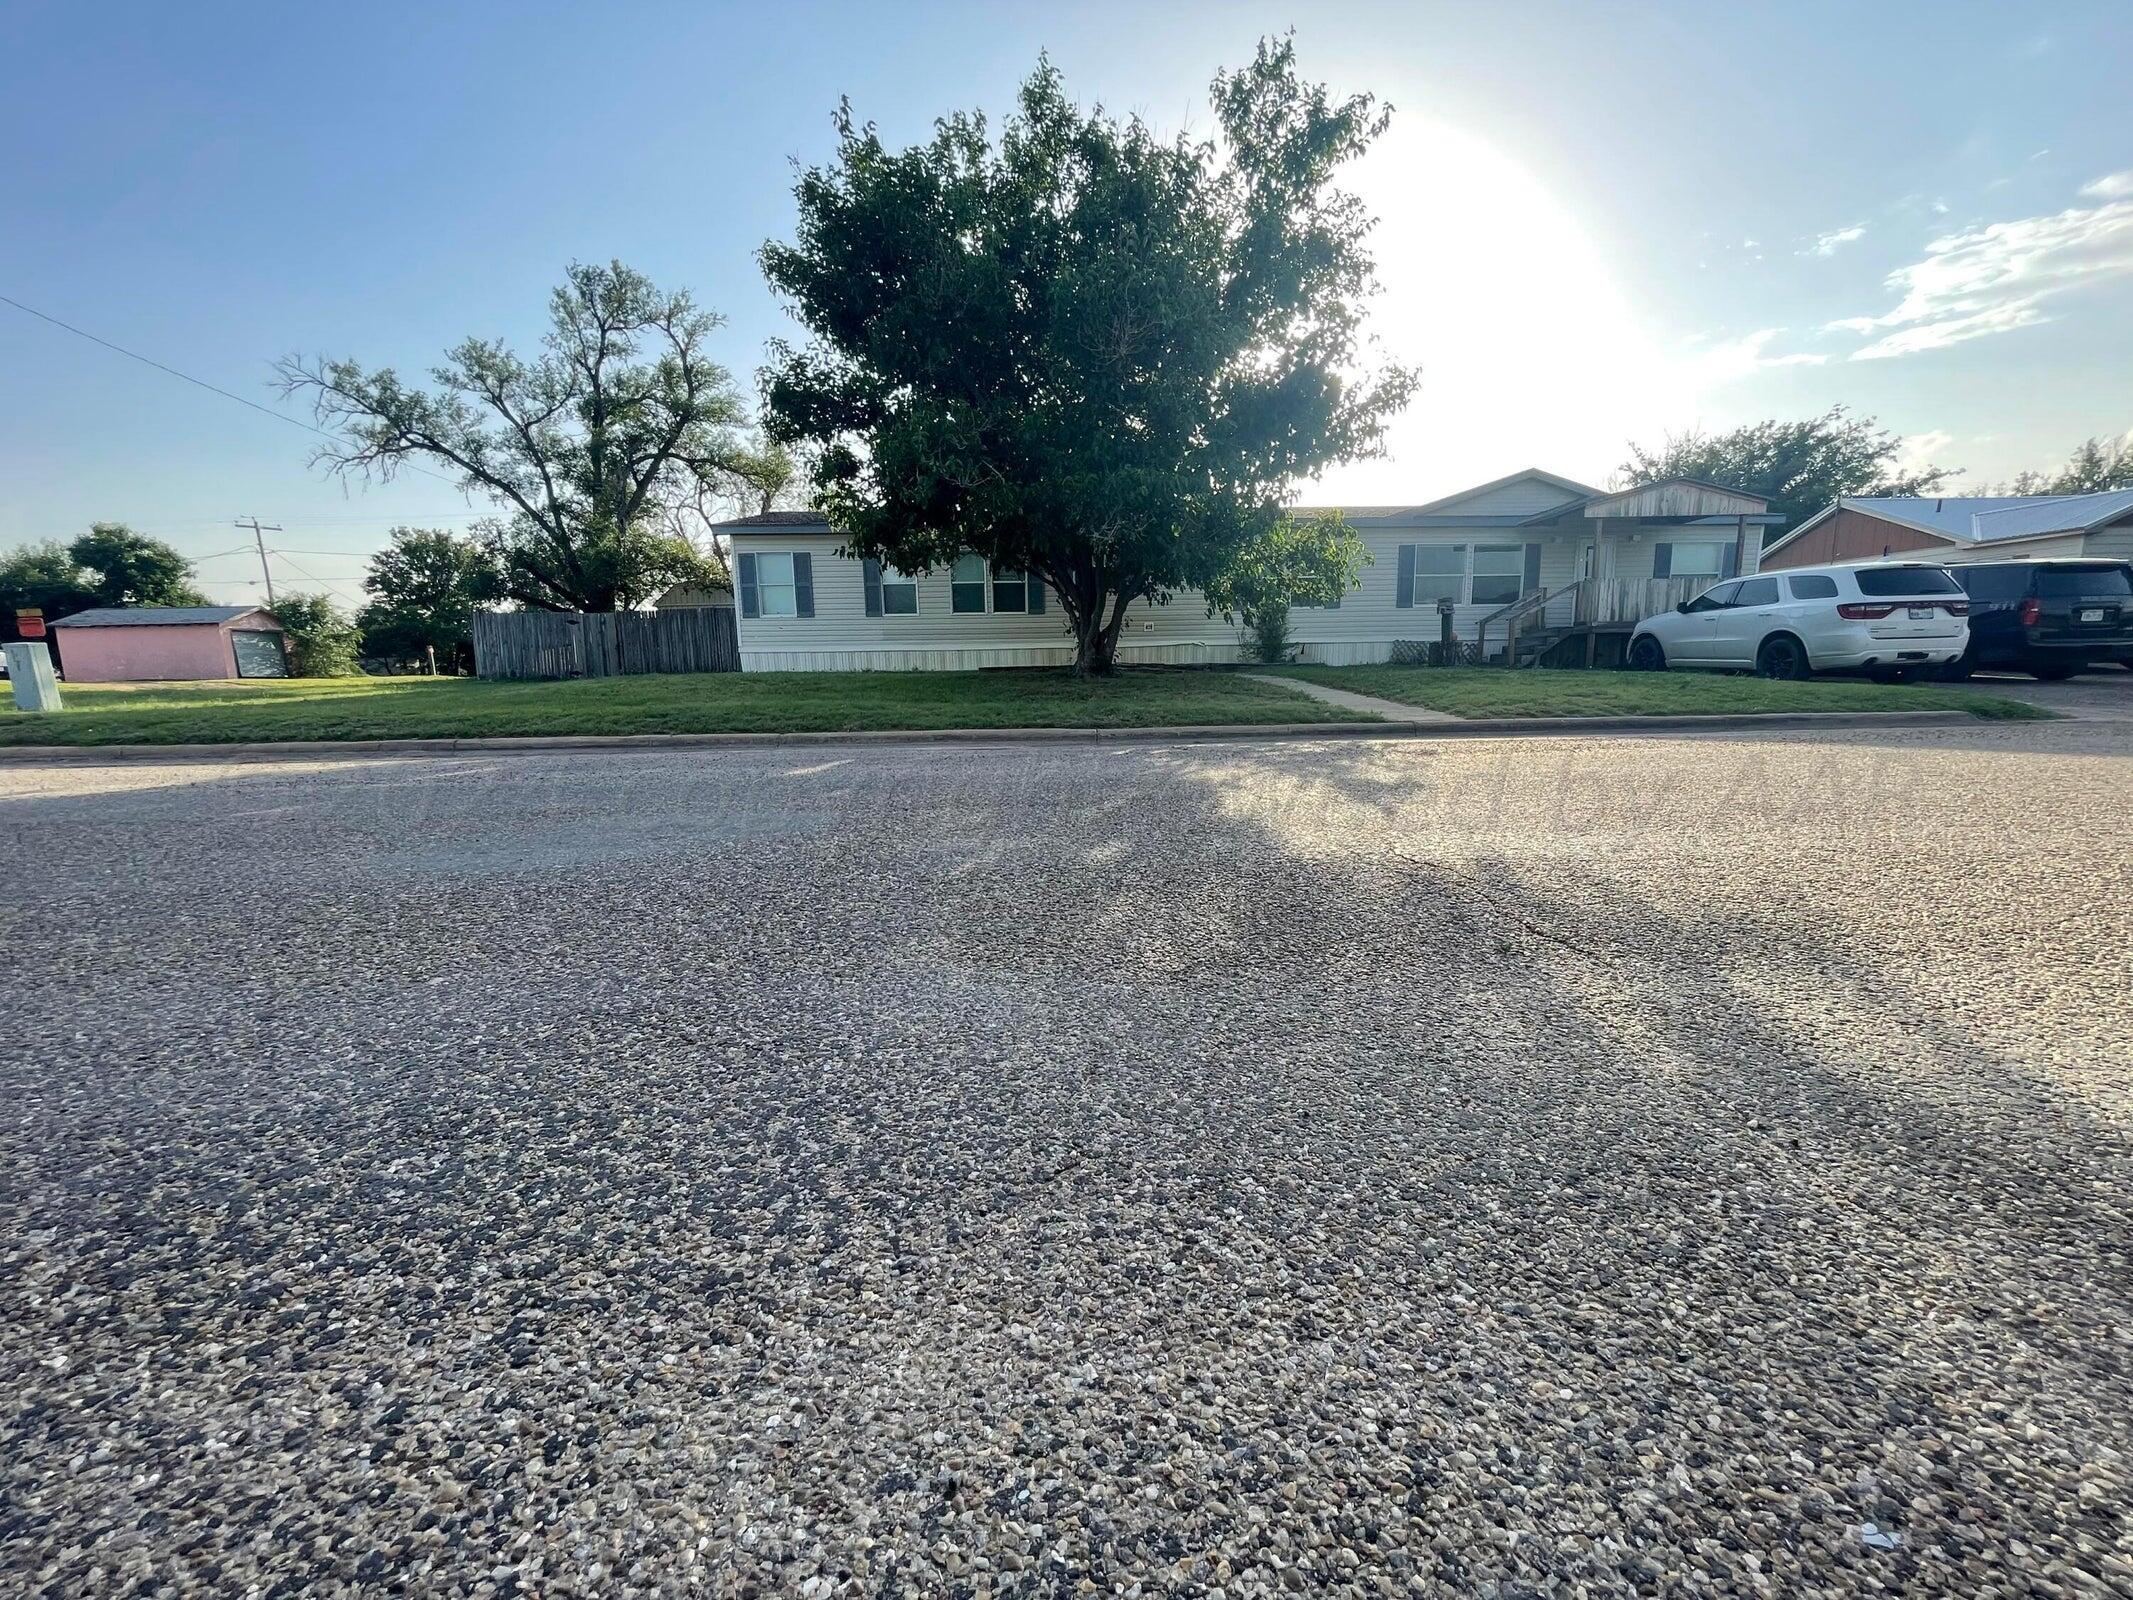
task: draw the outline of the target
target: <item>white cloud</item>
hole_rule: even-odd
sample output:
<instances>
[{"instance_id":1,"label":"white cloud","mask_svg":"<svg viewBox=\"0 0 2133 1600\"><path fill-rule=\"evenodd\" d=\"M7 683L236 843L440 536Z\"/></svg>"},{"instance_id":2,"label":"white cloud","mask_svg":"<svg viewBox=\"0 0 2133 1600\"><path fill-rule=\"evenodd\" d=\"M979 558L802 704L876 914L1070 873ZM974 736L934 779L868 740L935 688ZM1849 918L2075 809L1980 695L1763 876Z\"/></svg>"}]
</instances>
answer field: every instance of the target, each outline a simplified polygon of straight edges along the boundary
<instances>
[{"instance_id":1,"label":"white cloud","mask_svg":"<svg viewBox=\"0 0 2133 1600\"><path fill-rule=\"evenodd\" d=\"M1906 472L1924 470L1937 464L1934 459L1955 442L1955 436L1947 430L1934 429L1910 435L1903 439L1896 460L1897 469Z\"/></svg>"},{"instance_id":2,"label":"white cloud","mask_svg":"<svg viewBox=\"0 0 2133 1600\"><path fill-rule=\"evenodd\" d=\"M1922 260L1897 269L1885 282L1903 298L1886 314L1841 319L1828 325L1831 329L1883 335L1852 353L1852 360L1884 359L1944 347L2050 320L2044 303L2072 290L2133 273L2133 199L2105 198L2100 205L1970 229L1931 241Z\"/></svg>"},{"instance_id":3,"label":"white cloud","mask_svg":"<svg viewBox=\"0 0 2133 1600\"><path fill-rule=\"evenodd\" d=\"M1838 249L1861 238L1867 230L1865 224L1857 224L1821 233L1800 254L1826 258L1835 254Z\"/></svg>"},{"instance_id":4,"label":"white cloud","mask_svg":"<svg viewBox=\"0 0 2133 1600\"><path fill-rule=\"evenodd\" d=\"M2083 186L2081 193L2085 197L2102 200L2110 200L2133 196L2133 169L2127 169L2100 177Z\"/></svg>"},{"instance_id":5,"label":"white cloud","mask_svg":"<svg viewBox=\"0 0 2133 1600\"><path fill-rule=\"evenodd\" d=\"M1686 359L1684 376L1698 387L1732 382L1771 368L1823 364L1829 359L1824 353L1790 352L1774 355L1766 353L1771 343L1786 330L1776 327L1757 330L1737 338L1715 342L1693 350Z\"/></svg>"}]
</instances>

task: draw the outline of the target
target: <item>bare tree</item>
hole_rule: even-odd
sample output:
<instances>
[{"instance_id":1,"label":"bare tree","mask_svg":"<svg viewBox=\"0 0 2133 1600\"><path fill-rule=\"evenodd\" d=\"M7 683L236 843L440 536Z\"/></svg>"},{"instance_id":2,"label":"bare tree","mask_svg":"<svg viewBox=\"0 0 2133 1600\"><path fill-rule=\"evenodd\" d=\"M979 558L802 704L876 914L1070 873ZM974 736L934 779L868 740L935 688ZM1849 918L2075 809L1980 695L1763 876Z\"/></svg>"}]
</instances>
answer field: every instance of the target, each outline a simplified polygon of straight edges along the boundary
<instances>
[{"instance_id":1,"label":"bare tree","mask_svg":"<svg viewBox=\"0 0 2133 1600\"><path fill-rule=\"evenodd\" d=\"M693 542L675 532L674 513L721 491L762 455L746 434L744 407L728 372L705 349L721 319L696 307L687 292L665 293L618 261L604 267L574 263L551 299L551 327L538 358L526 361L499 341L469 338L432 371L430 390L405 384L391 368L369 369L352 360L286 358L276 365L284 394L308 396L320 423L342 438L317 450L312 460L335 474L385 480L410 461L433 461L456 473L464 490L497 500L504 515L481 526L514 601L542 609L604 611L637 604L676 582L716 581Z\"/></svg>"}]
</instances>

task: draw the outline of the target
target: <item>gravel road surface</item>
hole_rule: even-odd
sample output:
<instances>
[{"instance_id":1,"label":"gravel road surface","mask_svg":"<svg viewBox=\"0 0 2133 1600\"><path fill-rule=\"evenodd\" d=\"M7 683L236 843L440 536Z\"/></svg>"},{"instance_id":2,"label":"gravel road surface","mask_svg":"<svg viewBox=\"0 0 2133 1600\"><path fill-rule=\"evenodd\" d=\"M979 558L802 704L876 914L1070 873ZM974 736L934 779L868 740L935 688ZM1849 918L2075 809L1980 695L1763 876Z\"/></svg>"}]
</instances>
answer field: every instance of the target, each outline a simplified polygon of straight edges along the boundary
<instances>
[{"instance_id":1,"label":"gravel road surface","mask_svg":"<svg viewBox=\"0 0 2133 1600\"><path fill-rule=\"evenodd\" d=\"M342 762L0 767L5 1042L0 1042L0 1591L12 1595L1457 1595L2092 1596L2133 1592L2133 724L2101 722L1739 737L1176 746L850 747Z\"/></svg>"}]
</instances>

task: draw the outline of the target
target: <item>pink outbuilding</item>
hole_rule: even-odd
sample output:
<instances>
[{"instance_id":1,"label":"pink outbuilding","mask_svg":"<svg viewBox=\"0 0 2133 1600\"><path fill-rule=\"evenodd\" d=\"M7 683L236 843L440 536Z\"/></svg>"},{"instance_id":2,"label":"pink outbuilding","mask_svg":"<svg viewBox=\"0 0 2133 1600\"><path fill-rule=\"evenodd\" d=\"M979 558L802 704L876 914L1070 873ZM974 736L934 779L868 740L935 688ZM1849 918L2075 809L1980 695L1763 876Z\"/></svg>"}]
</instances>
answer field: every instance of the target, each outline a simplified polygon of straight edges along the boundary
<instances>
[{"instance_id":1,"label":"pink outbuilding","mask_svg":"<svg viewBox=\"0 0 2133 1600\"><path fill-rule=\"evenodd\" d=\"M287 677L287 658L282 627L265 609L245 606L99 608L68 616L53 623L61 666L68 681L78 683Z\"/></svg>"}]
</instances>

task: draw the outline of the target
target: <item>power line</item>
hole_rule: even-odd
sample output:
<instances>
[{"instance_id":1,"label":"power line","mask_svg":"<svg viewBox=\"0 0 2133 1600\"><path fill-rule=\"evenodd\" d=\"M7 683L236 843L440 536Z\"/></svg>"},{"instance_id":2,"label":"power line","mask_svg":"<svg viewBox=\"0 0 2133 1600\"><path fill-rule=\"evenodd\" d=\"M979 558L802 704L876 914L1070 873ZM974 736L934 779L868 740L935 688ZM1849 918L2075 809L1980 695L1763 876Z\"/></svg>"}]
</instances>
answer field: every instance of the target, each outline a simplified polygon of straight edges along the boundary
<instances>
[{"instance_id":1,"label":"power line","mask_svg":"<svg viewBox=\"0 0 2133 1600\"><path fill-rule=\"evenodd\" d=\"M347 585L321 578L289 559L286 552L276 549L269 553L281 558L300 575L328 589L337 590L352 599L360 598Z\"/></svg>"},{"instance_id":2,"label":"power line","mask_svg":"<svg viewBox=\"0 0 2133 1600\"><path fill-rule=\"evenodd\" d=\"M0 303L4 303L105 348L287 424L339 443L350 442L343 436L277 411L119 345L1 293ZM455 480L403 460L400 464L413 471L449 484Z\"/></svg>"}]
</instances>

